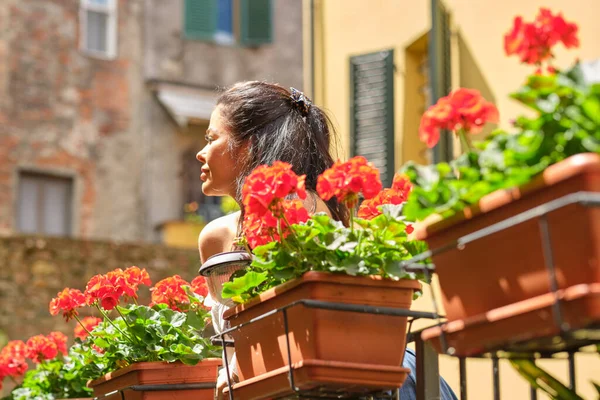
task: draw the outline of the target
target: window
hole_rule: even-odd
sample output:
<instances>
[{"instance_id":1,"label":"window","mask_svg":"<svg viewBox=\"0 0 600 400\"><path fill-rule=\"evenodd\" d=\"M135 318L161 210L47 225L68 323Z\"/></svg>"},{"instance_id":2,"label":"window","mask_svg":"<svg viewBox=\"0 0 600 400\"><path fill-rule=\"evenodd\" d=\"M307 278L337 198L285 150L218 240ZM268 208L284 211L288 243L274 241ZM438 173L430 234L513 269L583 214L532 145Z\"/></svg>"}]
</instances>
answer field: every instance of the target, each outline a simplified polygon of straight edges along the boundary
<instances>
[{"instance_id":1,"label":"window","mask_svg":"<svg viewBox=\"0 0 600 400\"><path fill-rule=\"evenodd\" d=\"M272 0L185 0L184 15L184 36L189 39L212 41L221 44L229 44L238 43L249 46L255 46L272 43Z\"/></svg>"},{"instance_id":2,"label":"window","mask_svg":"<svg viewBox=\"0 0 600 400\"><path fill-rule=\"evenodd\" d=\"M450 17L444 6L440 0L435 0L432 7L431 22L432 27L429 36L429 75L431 90L431 104L436 103L438 99L449 94L451 90L451 48ZM453 159L453 137L451 132L447 131L442 131L440 135L440 139L437 145L433 149L433 160L435 163L443 161L449 161Z\"/></svg>"},{"instance_id":3,"label":"window","mask_svg":"<svg viewBox=\"0 0 600 400\"><path fill-rule=\"evenodd\" d=\"M351 152L353 156L362 155L374 164L380 171L382 181L387 187L391 184L395 170L394 151L394 78L393 49L354 57L350 58L351 120Z\"/></svg>"},{"instance_id":4,"label":"window","mask_svg":"<svg viewBox=\"0 0 600 400\"><path fill-rule=\"evenodd\" d=\"M18 218L17 225L20 232L27 233L66 236L71 235L71 217L73 186L73 179L48 175L25 172L20 172L19 177L18 210Z\"/></svg>"},{"instance_id":5,"label":"window","mask_svg":"<svg viewBox=\"0 0 600 400\"><path fill-rule=\"evenodd\" d=\"M112 59L116 57L117 53L117 0L80 0L80 49L90 55L102 58Z\"/></svg>"}]
</instances>

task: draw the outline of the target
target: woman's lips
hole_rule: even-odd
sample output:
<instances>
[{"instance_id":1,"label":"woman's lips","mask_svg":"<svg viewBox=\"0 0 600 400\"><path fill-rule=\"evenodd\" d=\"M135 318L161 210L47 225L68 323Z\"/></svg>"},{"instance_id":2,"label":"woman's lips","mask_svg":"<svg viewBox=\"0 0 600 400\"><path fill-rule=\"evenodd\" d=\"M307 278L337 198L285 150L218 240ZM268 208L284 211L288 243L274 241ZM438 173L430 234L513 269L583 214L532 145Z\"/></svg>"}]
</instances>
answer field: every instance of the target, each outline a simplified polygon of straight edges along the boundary
<instances>
[{"instance_id":1,"label":"woman's lips","mask_svg":"<svg viewBox=\"0 0 600 400\"><path fill-rule=\"evenodd\" d=\"M200 178L202 181L206 181L209 172L210 171L202 169L204 170L201 170L201 173Z\"/></svg>"}]
</instances>

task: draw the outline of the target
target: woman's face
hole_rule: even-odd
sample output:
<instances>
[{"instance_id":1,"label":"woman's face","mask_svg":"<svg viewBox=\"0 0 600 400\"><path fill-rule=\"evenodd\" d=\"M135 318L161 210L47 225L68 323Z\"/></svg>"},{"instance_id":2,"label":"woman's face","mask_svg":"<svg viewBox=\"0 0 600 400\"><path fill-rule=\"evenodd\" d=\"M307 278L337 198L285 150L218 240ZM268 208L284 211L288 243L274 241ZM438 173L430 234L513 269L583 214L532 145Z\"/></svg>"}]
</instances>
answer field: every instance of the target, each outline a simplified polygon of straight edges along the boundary
<instances>
[{"instance_id":1,"label":"woman's face","mask_svg":"<svg viewBox=\"0 0 600 400\"><path fill-rule=\"evenodd\" d=\"M196 157L203 165L201 169L202 172L200 178L203 181L202 190L205 195L212 196L219 196L228 195L235 197L236 188L235 182L239 172L239 169L235 160L240 158L236 156L239 151L234 150L233 153L229 151L231 135L227 132L220 113L221 107L219 106L211 113L210 123L206 135L206 144L204 148L197 153Z\"/></svg>"}]
</instances>

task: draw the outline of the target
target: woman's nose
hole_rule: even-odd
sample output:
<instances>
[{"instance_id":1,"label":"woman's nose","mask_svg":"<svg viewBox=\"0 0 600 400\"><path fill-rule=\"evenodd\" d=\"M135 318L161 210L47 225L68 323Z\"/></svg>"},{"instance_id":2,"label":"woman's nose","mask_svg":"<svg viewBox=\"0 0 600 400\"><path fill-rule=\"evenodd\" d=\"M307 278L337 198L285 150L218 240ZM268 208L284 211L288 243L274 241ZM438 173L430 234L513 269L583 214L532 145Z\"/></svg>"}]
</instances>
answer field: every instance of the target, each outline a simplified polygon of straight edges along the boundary
<instances>
[{"instance_id":1,"label":"woman's nose","mask_svg":"<svg viewBox=\"0 0 600 400\"><path fill-rule=\"evenodd\" d=\"M199 162L204 163L205 163L205 158L203 152L204 149L202 149L196 154L196 158Z\"/></svg>"}]
</instances>

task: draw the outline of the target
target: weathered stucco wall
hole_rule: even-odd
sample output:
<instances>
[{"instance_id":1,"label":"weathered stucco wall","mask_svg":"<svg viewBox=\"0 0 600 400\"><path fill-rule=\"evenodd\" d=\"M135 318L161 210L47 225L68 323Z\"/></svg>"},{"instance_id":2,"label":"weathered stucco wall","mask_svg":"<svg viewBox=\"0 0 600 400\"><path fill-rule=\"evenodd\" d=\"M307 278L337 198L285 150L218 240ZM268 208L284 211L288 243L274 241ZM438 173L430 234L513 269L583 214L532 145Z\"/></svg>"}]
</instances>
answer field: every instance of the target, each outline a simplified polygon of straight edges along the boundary
<instances>
[{"instance_id":1,"label":"weathered stucco wall","mask_svg":"<svg viewBox=\"0 0 600 400\"><path fill-rule=\"evenodd\" d=\"M151 79L174 80L211 88L227 86L241 80L266 80L279 83L286 86L302 87L302 1L294 0L273 0L273 43L257 47L247 48L237 45L219 45L211 42L184 39L183 34L183 0L156 1L146 0L147 10L146 29L146 48L145 69L146 77Z\"/></svg>"},{"instance_id":2,"label":"weathered stucco wall","mask_svg":"<svg viewBox=\"0 0 600 400\"><path fill-rule=\"evenodd\" d=\"M116 268L124 269L133 265L147 269L154 284L165 277L177 274L188 281L196 277L199 266L199 257L196 250L175 249L159 245L122 243L107 241L78 240L29 236L15 236L8 238L0 238L0 333L11 339L26 339L33 335L58 330L71 336L76 321L65 322L61 316L51 317L48 311L48 303L65 287L77 288L83 291L88 280L94 275L107 272ZM141 289L140 294L147 294L147 289ZM146 302L147 298L141 297L140 302Z\"/></svg>"}]
</instances>

